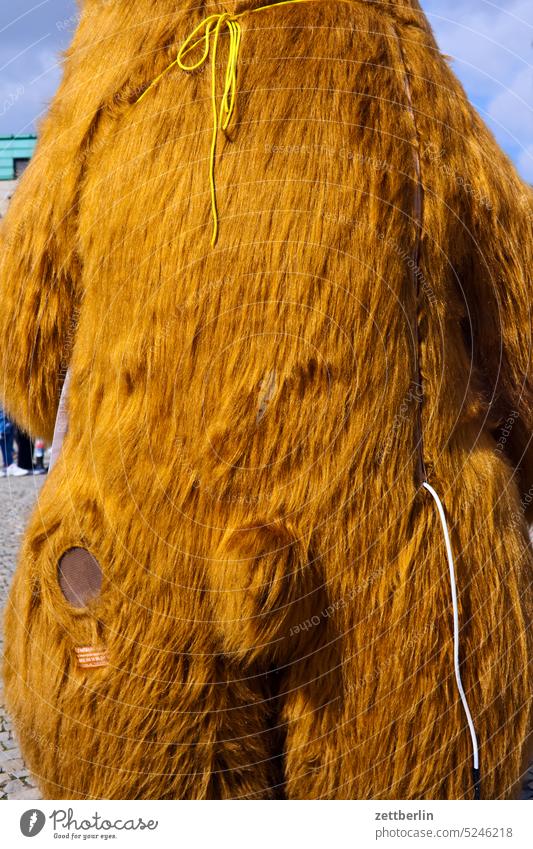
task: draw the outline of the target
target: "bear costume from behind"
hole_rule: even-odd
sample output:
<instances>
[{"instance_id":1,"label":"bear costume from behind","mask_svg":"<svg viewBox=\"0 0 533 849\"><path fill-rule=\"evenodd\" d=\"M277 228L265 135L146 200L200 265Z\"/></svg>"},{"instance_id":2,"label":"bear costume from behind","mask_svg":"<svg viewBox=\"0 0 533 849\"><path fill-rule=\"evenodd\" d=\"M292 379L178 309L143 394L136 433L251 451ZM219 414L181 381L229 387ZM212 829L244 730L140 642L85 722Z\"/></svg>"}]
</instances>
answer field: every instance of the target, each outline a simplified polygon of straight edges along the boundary
<instances>
[{"instance_id":1,"label":"bear costume from behind","mask_svg":"<svg viewBox=\"0 0 533 849\"><path fill-rule=\"evenodd\" d=\"M4 673L7 699L26 760L46 798L231 799L459 799L512 797L528 763L532 697L532 558L526 518L533 499L531 317L533 197L472 106L443 56L417 0L296 0L271 6L251 1L84 0L58 92L40 129L37 151L16 192L0 232L1 403L20 427L51 441L62 391L69 427L26 530L6 612Z\"/></svg>"}]
</instances>

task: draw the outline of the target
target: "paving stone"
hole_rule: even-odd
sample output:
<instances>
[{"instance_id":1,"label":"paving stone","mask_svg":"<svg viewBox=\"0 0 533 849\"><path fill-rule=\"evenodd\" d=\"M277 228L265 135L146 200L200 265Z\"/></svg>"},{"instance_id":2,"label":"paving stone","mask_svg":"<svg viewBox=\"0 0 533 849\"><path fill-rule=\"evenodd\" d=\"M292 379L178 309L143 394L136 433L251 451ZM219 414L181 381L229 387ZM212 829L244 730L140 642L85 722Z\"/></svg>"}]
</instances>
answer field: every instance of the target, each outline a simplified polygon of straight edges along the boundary
<instances>
[{"instance_id":1,"label":"paving stone","mask_svg":"<svg viewBox=\"0 0 533 849\"><path fill-rule=\"evenodd\" d=\"M18 550L27 520L45 478L28 476L21 478L8 478L0 479L0 607L3 612L16 563ZM11 722L4 706L3 689L0 689L0 799L41 799L40 795L21 756L18 745L13 736ZM3 646L3 630L0 628L0 653Z\"/></svg>"},{"instance_id":2,"label":"paving stone","mask_svg":"<svg viewBox=\"0 0 533 849\"><path fill-rule=\"evenodd\" d=\"M5 792L9 798L17 798L17 794L27 789L23 782L19 779L10 779L5 786Z\"/></svg>"},{"instance_id":3,"label":"paving stone","mask_svg":"<svg viewBox=\"0 0 533 849\"><path fill-rule=\"evenodd\" d=\"M26 774L27 770L21 758L17 758L2 762L1 761L2 768L5 772L18 777L19 770L22 774Z\"/></svg>"},{"instance_id":4,"label":"paving stone","mask_svg":"<svg viewBox=\"0 0 533 849\"><path fill-rule=\"evenodd\" d=\"M16 796L8 797L11 799L18 799L37 800L42 799L36 787L28 787L18 791Z\"/></svg>"}]
</instances>

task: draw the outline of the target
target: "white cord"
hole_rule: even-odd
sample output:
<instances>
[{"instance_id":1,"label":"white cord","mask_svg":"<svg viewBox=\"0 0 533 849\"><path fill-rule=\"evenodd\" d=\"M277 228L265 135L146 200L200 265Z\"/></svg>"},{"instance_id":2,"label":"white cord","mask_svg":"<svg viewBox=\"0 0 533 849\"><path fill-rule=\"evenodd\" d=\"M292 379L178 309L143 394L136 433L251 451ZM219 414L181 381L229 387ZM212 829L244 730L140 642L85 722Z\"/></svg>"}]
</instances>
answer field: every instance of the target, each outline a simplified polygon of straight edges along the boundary
<instances>
[{"instance_id":1,"label":"white cord","mask_svg":"<svg viewBox=\"0 0 533 849\"><path fill-rule=\"evenodd\" d=\"M456 579L452 547L445 512L439 496L429 483L424 482L423 486L429 491L436 503L441 521L445 540L450 576L454 623L454 663L457 686L469 727L472 744L474 769L479 771L479 748L475 728L462 681L460 667L460 640L459 617Z\"/></svg>"},{"instance_id":2,"label":"white cord","mask_svg":"<svg viewBox=\"0 0 533 849\"><path fill-rule=\"evenodd\" d=\"M48 472L50 472L60 453L62 445L68 429L69 417L68 418L67 399L70 380L70 368L66 373L62 388L56 417L48 469Z\"/></svg>"}]
</instances>

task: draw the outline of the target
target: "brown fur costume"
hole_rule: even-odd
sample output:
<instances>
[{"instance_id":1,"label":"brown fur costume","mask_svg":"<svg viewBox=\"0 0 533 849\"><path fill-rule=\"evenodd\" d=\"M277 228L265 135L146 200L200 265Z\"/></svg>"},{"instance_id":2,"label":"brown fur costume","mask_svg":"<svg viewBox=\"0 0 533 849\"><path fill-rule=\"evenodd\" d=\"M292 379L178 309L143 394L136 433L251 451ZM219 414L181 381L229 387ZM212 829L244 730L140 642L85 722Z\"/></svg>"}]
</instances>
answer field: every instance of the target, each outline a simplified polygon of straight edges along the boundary
<instances>
[{"instance_id":1,"label":"brown fur costume","mask_svg":"<svg viewBox=\"0 0 533 849\"><path fill-rule=\"evenodd\" d=\"M212 130L210 61L189 75L175 66L138 104L139 93L174 59L179 46L206 14L263 5L245 2L87 1L35 158L23 179L1 231L1 319L3 401L14 418L33 433L51 436L64 369L70 363L69 433L28 527L7 611L5 672L7 694L25 755L46 796L124 798L471 798L471 744L453 678L451 589L436 505L420 486L424 469L447 506L458 574L464 680L480 740L483 797L509 797L520 774L530 726L532 562L523 507L531 502L532 470L528 441L533 425L531 348L532 197L471 106L440 52L416 1L315 0L243 16L235 115L217 143L216 186L221 226L217 245L210 247L209 154ZM60 556L77 545L91 551L104 572L101 593L78 609L63 596L57 579ZM108 652L109 664L88 670L78 664L75 649L86 645ZM225 77L227 34L221 36L217 80Z\"/></svg>"}]
</instances>

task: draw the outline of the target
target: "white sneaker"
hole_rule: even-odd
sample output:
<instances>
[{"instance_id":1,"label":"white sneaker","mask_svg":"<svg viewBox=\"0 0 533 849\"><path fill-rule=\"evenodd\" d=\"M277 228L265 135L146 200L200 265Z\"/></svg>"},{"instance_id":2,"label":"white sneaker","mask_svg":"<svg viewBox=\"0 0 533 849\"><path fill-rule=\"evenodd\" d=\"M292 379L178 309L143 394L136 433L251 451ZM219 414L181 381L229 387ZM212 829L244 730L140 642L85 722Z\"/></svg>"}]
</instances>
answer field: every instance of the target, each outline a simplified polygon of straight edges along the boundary
<instances>
[{"instance_id":1,"label":"white sneaker","mask_svg":"<svg viewBox=\"0 0 533 849\"><path fill-rule=\"evenodd\" d=\"M7 473L6 469L5 468L1 468L0 471L0 477L6 477Z\"/></svg>"},{"instance_id":2,"label":"white sneaker","mask_svg":"<svg viewBox=\"0 0 533 849\"><path fill-rule=\"evenodd\" d=\"M28 470L20 468L16 463L12 463L9 467L8 465L6 472L7 476L24 476L29 474Z\"/></svg>"}]
</instances>

